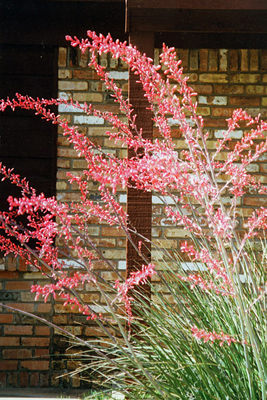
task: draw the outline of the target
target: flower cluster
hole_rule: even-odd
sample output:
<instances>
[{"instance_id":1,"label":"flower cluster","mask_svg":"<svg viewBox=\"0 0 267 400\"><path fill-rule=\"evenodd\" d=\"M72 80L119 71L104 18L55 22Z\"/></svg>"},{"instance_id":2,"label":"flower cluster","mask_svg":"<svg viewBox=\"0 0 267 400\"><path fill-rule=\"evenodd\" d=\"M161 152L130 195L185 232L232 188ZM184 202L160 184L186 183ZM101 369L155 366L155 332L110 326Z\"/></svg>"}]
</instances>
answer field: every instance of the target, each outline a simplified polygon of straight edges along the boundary
<instances>
[{"instance_id":1,"label":"flower cluster","mask_svg":"<svg viewBox=\"0 0 267 400\"><path fill-rule=\"evenodd\" d=\"M104 36L88 30L88 38L81 40L76 37L66 37L71 45L90 52L90 63L110 91L127 119L126 123L113 113L96 110L90 105L63 99L35 99L17 94L15 99L0 100L0 110L21 108L35 111L35 114L61 127L64 134L79 156L86 160L86 167L80 176L69 174L69 180L78 187L81 200L67 204L37 193L22 179L11 170L0 165L1 176L21 188L21 198L8 197L9 212L0 212L0 250L24 257L28 263L45 272L52 282L43 287L37 286L32 290L47 299L49 295L63 297L66 305L77 306L80 312L94 319L96 314L82 300L76 290L79 284L94 284L108 303L109 298L103 291L101 278L94 270L94 261L101 260L117 273L119 278L111 288L116 289L116 300L125 303L129 324L133 317L129 292L155 273L155 265L145 258L141 245L136 250L143 258L145 266L122 282L118 271L104 255L88 232L88 226L92 218L122 228L130 242L134 245L131 234L139 235L130 224L127 215L116 196L119 189L133 186L137 190L152 192L166 202L165 213L173 222L188 231L194 244L182 244L180 254L193 263L203 263L209 274L209 280L199 274L177 274L181 282L190 282L192 290L197 287L204 292L214 292L218 295L228 295L236 304L241 313L245 310L241 300L242 288L239 281L240 270L250 277L248 254L243 250L247 240L267 228L267 212L265 208L257 211L248 219L249 229L242 238L236 232L238 199L251 188L261 193L266 193L266 187L248 173L248 166L257 160L267 151L266 124L257 117L253 118L244 111L236 110L228 121L228 128L218 142L215 153L211 154L207 144L208 136L204 129L204 121L197 113L196 93L187 84L188 78L184 76L181 61L177 60L175 50L164 45L159 65L154 65L151 59L142 54L133 46L113 40L110 35ZM144 139L142 129L137 128L135 111L104 67L98 64L97 54L109 53L111 57L123 60L136 75L141 84L153 115L153 122L161 136L153 141ZM86 114L102 118L111 126L106 133L111 138L132 150L133 157L121 159L111 154L107 154L88 137L81 133L66 120L51 112L49 106L70 105ZM179 153L175 150L169 118L176 121L188 150ZM193 327L194 337L231 344L234 340L222 333L207 334L204 329L199 331ZM82 272L69 276L64 270L64 258L70 257L72 264L77 263ZM96 202L90 199L89 183L93 181L98 183L100 201ZM242 127L243 138L230 149L231 132ZM16 220L16 216L27 215L26 227ZM223 200L225 193L230 196L231 204L227 208ZM253 336L249 322L244 312L247 332ZM57 241L64 244L64 250L56 245ZM227 157L219 157L228 148ZM35 241L35 249L30 247L31 240ZM254 284L255 294L259 291Z\"/></svg>"}]
</instances>

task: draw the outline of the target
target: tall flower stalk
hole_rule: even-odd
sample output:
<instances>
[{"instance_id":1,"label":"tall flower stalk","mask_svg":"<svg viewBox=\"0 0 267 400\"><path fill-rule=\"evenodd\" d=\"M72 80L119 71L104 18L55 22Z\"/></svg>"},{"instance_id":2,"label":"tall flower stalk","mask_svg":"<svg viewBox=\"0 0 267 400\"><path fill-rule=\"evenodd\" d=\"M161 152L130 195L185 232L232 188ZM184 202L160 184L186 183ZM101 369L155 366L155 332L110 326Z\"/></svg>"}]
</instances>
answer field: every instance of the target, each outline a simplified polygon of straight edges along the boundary
<instances>
[{"instance_id":1,"label":"tall flower stalk","mask_svg":"<svg viewBox=\"0 0 267 400\"><path fill-rule=\"evenodd\" d=\"M69 174L69 180L80 189L80 201L66 204L37 193L26 181L1 164L1 176L21 188L21 198L8 197L9 212L0 212L1 250L21 257L45 274L51 281L44 286L34 285L31 290L46 301L50 295L61 298L88 319L94 320L108 337L106 346L100 349L94 344L79 338L90 350L95 349L95 367L101 376L108 370L107 385L115 384L132 399L151 397L157 399L266 399L266 380L267 376L265 304L266 286L266 245L256 237L267 228L267 209L262 207L254 211L246 220L247 230L241 235L236 231L239 201L249 189L261 194L266 194L266 187L248 173L248 167L267 151L266 122L252 117L242 110L235 110L221 139L217 141L216 151L212 153L207 149L208 134L204 128L203 118L197 114L196 93L190 88L174 49L164 46L158 65L130 45L88 31L88 39L66 37L70 44L90 53L90 63L110 91L127 120L126 124L114 113L96 110L90 105L62 99L36 99L18 94L16 99L1 100L1 110L18 108L34 110L36 114L59 126L80 157L85 159L87 167L81 176ZM149 261L141 251L148 240L140 235L139 247L134 246L131 236L139 233L128 222L128 216L117 200L117 191L132 185L138 190L153 192L165 202L165 213L176 224L189 232L190 240L184 242L176 255L152 242L153 248L163 254L163 262ZM98 54L109 53L111 57L121 59L135 72L153 113L153 122L160 135L154 142L143 138L142 132L135 125L136 116L129 101L124 99L122 91L98 62ZM111 225L120 227L142 257L144 265L125 280L96 245L88 230L92 216ZM106 132L110 138L133 150L135 155L129 159L107 154L91 140L59 116L48 110L51 105L73 106L86 114L102 118L112 127ZM94 305L85 303L79 290L86 285L95 286L106 303L101 312L96 312ZM105 282L94 268L95 261L100 259L118 274L116 282ZM169 119L176 120L187 150L179 153L175 150ZM101 201L95 202L89 198L89 185L91 181L98 182ZM242 138L230 149L231 134L237 129L244 131ZM140 288L143 283L151 285L152 299L148 299ZM68 270L66 262L68 257L79 267L75 273ZM27 226L19 224L16 217L27 214ZM84 359L78 372L86 370L86 352L80 355ZM262 249L258 254L253 251L252 243ZM230 196L230 204L225 206L224 195ZM225 161L220 161L220 154L227 151ZM33 239L35 247L30 247ZM60 242L66 246L56 246Z\"/></svg>"}]
</instances>

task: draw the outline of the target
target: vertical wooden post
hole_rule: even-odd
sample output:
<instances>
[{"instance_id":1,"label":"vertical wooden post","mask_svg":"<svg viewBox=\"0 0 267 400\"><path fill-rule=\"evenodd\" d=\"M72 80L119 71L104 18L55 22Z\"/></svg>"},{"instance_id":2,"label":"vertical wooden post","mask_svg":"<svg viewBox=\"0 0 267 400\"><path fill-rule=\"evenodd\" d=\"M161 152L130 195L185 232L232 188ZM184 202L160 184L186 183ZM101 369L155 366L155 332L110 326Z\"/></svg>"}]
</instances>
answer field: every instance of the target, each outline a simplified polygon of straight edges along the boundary
<instances>
[{"instance_id":1,"label":"vertical wooden post","mask_svg":"<svg viewBox=\"0 0 267 400\"><path fill-rule=\"evenodd\" d=\"M152 197L151 193L145 192L132 188L128 188L127 195L127 212L129 216L129 226L151 241L151 227L152 205ZM143 138L152 140L153 136L153 131L152 112L146 108L149 106L147 99L144 96L144 92L141 84L136 82L139 77L129 70L129 99L137 116L136 123L138 129L143 128ZM137 47L140 52L144 53L152 59L154 55L154 32L140 32L132 31L129 36L129 42ZM127 240L126 253L126 274L128 278L132 271L140 270L144 262L129 240ZM151 259L151 244L145 241L142 249L143 253L150 262ZM138 249L138 242L141 240L138 235L132 234L132 240ZM135 152L131 149L128 149L128 158L135 156ZM142 153L142 149L140 149L140 157Z\"/></svg>"}]
</instances>

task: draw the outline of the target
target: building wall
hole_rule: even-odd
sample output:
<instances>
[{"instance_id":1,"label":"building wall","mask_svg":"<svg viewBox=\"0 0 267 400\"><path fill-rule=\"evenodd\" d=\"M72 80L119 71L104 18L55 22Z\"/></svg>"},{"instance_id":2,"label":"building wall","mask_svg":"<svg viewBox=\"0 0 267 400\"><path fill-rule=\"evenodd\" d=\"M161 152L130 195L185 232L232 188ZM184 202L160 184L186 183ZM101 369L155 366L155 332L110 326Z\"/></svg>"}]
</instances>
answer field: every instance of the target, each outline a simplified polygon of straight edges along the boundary
<instances>
[{"instance_id":1,"label":"building wall","mask_svg":"<svg viewBox=\"0 0 267 400\"><path fill-rule=\"evenodd\" d=\"M211 49L189 50L183 49L178 52L183 62L185 73L190 77L189 82L198 93L199 111L205 118L205 126L210 132L208 144L211 151L215 149L215 139L220 138L226 126L225 119L230 117L233 110L242 107L255 117L259 112L263 118L267 118L267 50L217 50ZM73 378L67 376L57 379L59 375L73 369L76 365L73 360L65 358L64 354L73 351L68 349L69 343L57 332L26 315L14 314L3 308L0 317L0 387L81 387L83 383L78 376ZM2 260L0 266L0 280L1 300L25 311L34 313L64 327L74 333L86 337L92 337L97 334L97 329L92 322L86 322L59 301L55 306L51 300L45 304L41 301L34 302L34 294L30 293L31 284L45 282L45 277L34 271L21 260L9 257ZM114 104L109 93L93 71L87 67L89 54L82 55L76 48L59 48L58 81L59 97L71 98L75 101L93 103L95 107L105 111L119 112L118 106ZM67 203L79 199L77 189L74 184L70 185L67 178L67 171L79 174L86 166L83 160L79 159L59 129L58 136L58 149L57 198ZM125 238L121 231L103 224L99 224L92 218L90 232L95 241L102 249L106 256L121 273L125 273ZM105 135L107 126L104 122L91 116L85 116L75 111L70 107L66 108L62 106L59 111L66 118L94 140L95 144L103 146L104 150L112 153L119 157L126 156L126 149L122 149ZM152 233L154 240L159 240L168 248L178 251L180 242L186 236L186 232L174 226L163 214L163 207L159 200L155 197L153 208ZM103 55L100 60L102 65L106 65L127 96L128 74L126 66L118 60L110 60L107 55ZM265 197L247 193L240 205L243 217L255 206L265 205ZM250 166L251 171L266 182L267 160L265 154L258 162ZM105 279L116 278L113 272L108 270L100 260L94 266ZM173 136L178 152L185 147L177 126L173 125ZM92 291L87 287L87 292L83 294L88 302L95 301L102 303L99 293ZM97 186L92 182L90 198L98 200ZM122 204L126 204L126 194L120 191L119 198ZM243 133L238 132L233 135L232 147L235 139L239 139ZM155 60L158 60L159 50L155 50ZM240 216L239 229L242 230L242 217ZM158 255L154 252L152 256L157 259Z\"/></svg>"}]
</instances>

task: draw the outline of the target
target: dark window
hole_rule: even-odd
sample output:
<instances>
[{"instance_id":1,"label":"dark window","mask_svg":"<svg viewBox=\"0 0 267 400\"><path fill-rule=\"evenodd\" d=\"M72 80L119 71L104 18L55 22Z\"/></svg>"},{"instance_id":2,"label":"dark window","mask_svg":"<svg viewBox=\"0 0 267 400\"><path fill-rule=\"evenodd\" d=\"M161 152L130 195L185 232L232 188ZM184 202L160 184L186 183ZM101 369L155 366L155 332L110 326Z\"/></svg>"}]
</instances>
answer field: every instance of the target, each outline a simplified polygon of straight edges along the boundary
<instances>
[{"instance_id":1,"label":"dark window","mask_svg":"<svg viewBox=\"0 0 267 400\"><path fill-rule=\"evenodd\" d=\"M14 167L14 171L29 180L31 186L37 189L38 193L43 192L48 196L55 195L56 169L56 126L42 119L32 111L16 109L14 113L9 109L0 115L0 160L8 167ZM0 84L0 98L14 97L16 93L33 97L46 98L57 97L57 48L52 46L20 45L6 45L1 45L0 56L1 79ZM6 182L0 182L0 210L6 209L6 199L9 194L20 194L14 187Z\"/></svg>"}]
</instances>

